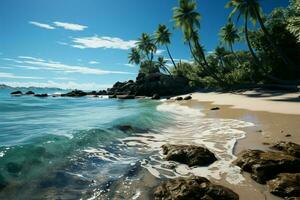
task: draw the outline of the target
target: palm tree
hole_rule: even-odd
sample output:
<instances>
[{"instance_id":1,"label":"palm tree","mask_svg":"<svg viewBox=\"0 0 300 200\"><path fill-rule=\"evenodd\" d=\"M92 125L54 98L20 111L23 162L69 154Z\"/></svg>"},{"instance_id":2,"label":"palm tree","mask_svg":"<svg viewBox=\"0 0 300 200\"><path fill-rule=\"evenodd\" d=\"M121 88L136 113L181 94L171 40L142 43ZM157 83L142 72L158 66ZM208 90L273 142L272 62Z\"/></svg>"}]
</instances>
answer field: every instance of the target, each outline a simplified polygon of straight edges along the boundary
<instances>
[{"instance_id":1,"label":"palm tree","mask_svg":"<svg viewBox=\"0 0 300 200\"><path fill-rule=\"evenodd\" d=\"M166 63L168 62L164 59L165 58L161 56L159 57L158 58L157 64L159 67L160 68L164 71L168 73L170 74L168 75L172 75L168 68L167 69Z\"/></svg>"},{"instance_id":2,"label":"palm tree","mask_svg":"<svg viewBox=\"0 0 300 200\"><path fill-rule=\"evenodd\" d=\"M232 54L233 54L240 65L241 65L241 63L239 59L235 53L233 49L233 44L240 39L240 37L238 31L235 27L233 23L231 22L230 22L225 25L225 26L221 28L220 35L219 33L222 42L228 45L230 49Z\"/></svg>"},{"instance_id":3,"label":"palm tree","mask_svg":"<svg viewBox=\"0 0 300 200\"><path fill-rule=\"evenodd\" d=\"M140 64L141 60L141 56L137 48L132 48L128 56L129 62L129 63L136 64L136 65Z\"/></svg>"},{"instance_id":4,"label":"palm tree","mask_svg":"<svg viewBox=\"0 0 300 200\"><path fill-rule=\"evenodd\" d=\"M227 55L226 49L223 47L218 46L217 48L216 46L215 53L216 57L217 57L221 64L224 69L226 66L224 57Z\"/></svg>"},{"instance_id":5,"label":"palm tree","mask_svg":"<svg viewBox=\"0 0 300 200\"><path fill-rule=\"evenodd\" d=\"M215 79L220 82L221 82L220 78L214 73L211 71L209 66L206 60L204 52L202 47L199 43L198 31L200 27L200 23L201 15L196 11L197 7L197 5L195 1L191 0L180 0L179 3L179 7L175 7L174 9L173 18L175 22L175 28L180 28L184 34L184 39L186 43L188 43L191 52L195 60L203 69L207 74L212 76Z\"/></svg>"},{"instance_id":6,"label":"palm tree","mask_svg":"<svg viewBox=\"0 0 300 200\"><path fill-rule=\"evenodd\" d=\"M160 24L157 30L154 34L155 36L155 40L156 44L161 45L165 45L166 48L169 56L172 62L175 69L176 69L176 65L172 56L169 49L168 45L170 44L170 40L171 34L167 27L164 25L162 25Z\"/></svg>"},{"instance_id":7,"label":"palm tree","mask_svg":"<svg viewBox=\"0 0 300 200\"><path fill-rule=\"evenodd\" d=\"M300 42L300 2L296 0L293 0L291 4L290 9L293 14L288 19L288 24L287 29L293 34L297 37L299 44Z\"/></svg>"},{"instance_id":8,"label":"palm tree","mask_svg":"<svg viewBox=\"0 0 300 200\"><path fill-rule=\"evenodd\" d=\"M149 35L146 33L142 33L141 39L140 37L138 40L137 45L139 50L144 53L150 63L152 63L154 55L155 51L156 53L157 48L153 41L153 38Z\"/></svg>"},{"instance_id":9,"label":"palm tree","mask_svg":"<svg viewBox=\"0 0 300 200\"><path fill-rule=\"evenodd\" d=\"M227 3L226 7L228 8L232 7L233 9L229 16L230 20L232 18L231 17L237 13L238 13L238 19L237 17L238 21L240 17L243 16L245 20L245 30L246 38L249 48L250 47L250 42L249 42L247 26L248 22L248 19L251 19L254 25L257 19L263 32L272 47L282 59L286 65L294 65L280 49L274 43L272 38L264 24L264 22L262 18L262 10L259 4L258 0L231 0ZM252 55L255 56L255 55L250 48L249 49ZM255 61L257 58L256 56Z\"/></svg>"}]
</instances>

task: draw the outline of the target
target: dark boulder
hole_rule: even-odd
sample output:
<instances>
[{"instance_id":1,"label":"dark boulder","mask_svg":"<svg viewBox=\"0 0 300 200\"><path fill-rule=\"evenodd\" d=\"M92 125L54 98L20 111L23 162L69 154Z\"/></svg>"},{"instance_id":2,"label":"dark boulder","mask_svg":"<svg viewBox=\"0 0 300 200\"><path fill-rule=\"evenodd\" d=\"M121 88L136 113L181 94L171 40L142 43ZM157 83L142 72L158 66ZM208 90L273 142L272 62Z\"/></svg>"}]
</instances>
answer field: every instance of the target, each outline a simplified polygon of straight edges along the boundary
<instances>
[{"instance_id":1,"label":"dark boulder","mask_svg":"<svg viewBox=\"0 0 300 200\"><path fill-rule=\"evenodd\" d=\"M97 95L107 95L107 91L105 90L102 90L98 91Z\"/></svg>"},{"instance_id":2,"label":"dark boulder","mask_svg":"<svg viewBox=\"0 0 300 200\"><path fill-rule=\"evenodd\" d=\"M192 145L173 145L167 144L162 146L164 156L165 155L166 155L165 159L169 161L175 161L184 164L186 164L191 167L194 166L206 166L211 164L217 160L214 154L207 149L203 147Z\"/></svg>"},{"instance_id":3,"label":"dark boulder","mask_svg":"<svg viewBox=\"0 0 300 200\"><path fill-rule=\"evenodd\" d=\"M277 176L277 178L267 182L268 187L271 193L277 196L284 197L300 197L300 173L291 174L287 173L282 173Z\"/></svg>"},{"instance_id":4,"label":"dark boulder","mask_svg":"<svg viewBox=\"0 0 300 200\"><path fill-rule=\"evenodd\" d=\"M6 180L5 181L5 177L0 174L0 191L5 188L8 184Z\"/></svg>"},{"instance_id":5,"label":"dark boulder","mask_svg":"<svg viewBox=\"0 0 300 200\"><path fill-rule=\"evenodd\" d=\"M68 93L60 95L62 96L65 97L82 97L87 95L89 94L85 92L80 90L74 90Z\"/></svg>"},{"instance_id":6,"label":"dark boulder","mask_svg":"<svg viewBox=\"0 0 300 200\"><path fill-rule=\"evenodd\" d=\"M48 94L36 94L33 96L38 97L48 97Z\"/></svg>"},{"instance_id":7,"label":"dark boulder","mask_svg":"<svg viewBox=\"0 0 300 200\"><path fill-rule=\"evenodd\" d=\"M274 149L281 151L283 151L288 154L294 156L298 158L300 158L300 145L295 143L289 142L285 142L283 141L278 143L271 147Z\"/></svg>"},{"instance_id":8,"label":"dark boulder","mask_svg":"<svg viewBox=\"0 0 300 200\"><path fill-rule=\"evenodd\" d=\"M10 93L12 95L22 95L23 94L22 91L15 91Z\"/></svg>"},{"instance_id":9,"label":"dark boulder","mask_svg":"<svg viewBox=\"0 0 300 200\"><path fill-rule=\"evenodd\" d=\"M160 98L160 96L158 94L154 94L151 99L155 100L159 100Z\"/></svg>"},{"instance_id":10,"label":"dark boulder","mask_svg":"<svg viewBox=\"0 0 300 200\"><path fill-rule=\"evenodd\" d=\"M90 91L92 92L87 92L87 95L94 95L92 96L97 95L97 91Z\"/></svg>"},{"instance_id":11,"label":"dark boulder","mask_svg":"<svg viewBox=\"0 0 300 200\"><path fill-rule=\"evenodd\" d=\"M188 96L184 97L184 100L191 100L192 98L192 96Z\"/></svg>"},{"instance_id":12,"label":"dark boulder","mask_svg":"<svg viewBox=\"0 0 300 200\"><path fill-rule=\"evenodd\" d=\"M28 91L24 94L27 95L33 95L36 94L32 91Z\"/></svg>"},{"instance_id":13,"label":"dark boulder","mask_svg":"<svg viewBox=\"0 0 300 200\"><path fill-rule=\"evenodd\" d=\"M238 155L238 159L234 163L239 166L243 170L247 172L251 173L251 177L256 181L263 184L267 181L273 179L277 174L282 173L291 173L300 172L300 159L280 152L266 152L258 150L248 150L244 151Z\"/></svg>"},{"instance_id":14,"label":"dark boulder","mask_svg":"<svg viewBox=\"0 0 300 200\"><path fill-rule=\"evenodd\" d=\"M182 178L182 177L174 179L169 180L163 183L154 190L154 199L157 200L238 200L239 196L231 190L225 187L211 183L207 178L193 176L188 178Z\"/></svg>"},{"instance_id":15,"label":"dark boulder","mask_svg":"<svg viewBox=\"0 0 300 200\"><path fill-rule=\"evenodd\" d=\"M175 100L178 101L182 101L183 99L183 97L176 97Z\"/></svg>"},{"instance_id":16,"label":"dark boulder","mask_svg":"<svg viewBox=\"0 0 300 200\"><path fill-rule=\"evenodd\" d=\"M215 108L212 108L209 110L216 111L221 109L218 107L213 107Z\"/></svg>"},{"instance_id":17,"label":"dark boulder","mask_svg":"<svg viewBox=\"0 0 300 200\"><path fill-rule=\"evenodd\" d=\"M120 99L133 99L136 97L133 95L117 95L117 98Z\"/></svg>"}]
</instances>

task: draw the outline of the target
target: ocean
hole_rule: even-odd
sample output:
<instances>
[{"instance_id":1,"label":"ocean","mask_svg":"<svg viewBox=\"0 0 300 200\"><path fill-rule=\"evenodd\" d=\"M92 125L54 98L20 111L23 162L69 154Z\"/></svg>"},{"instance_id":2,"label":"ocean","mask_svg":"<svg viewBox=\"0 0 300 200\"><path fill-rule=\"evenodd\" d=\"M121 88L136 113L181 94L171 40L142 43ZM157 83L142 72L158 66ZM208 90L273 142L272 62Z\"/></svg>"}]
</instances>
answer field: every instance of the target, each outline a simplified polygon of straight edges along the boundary
<instances>
[{"instance_id":1,"label":"ocean","mask_svg":"<svg viewBox=\"0 0 300 200\"><path fill-rule=\"evenodd\" d=\"M57 97L40 98L31 96L10 96L10 89L0 89L0 199L144 199L150 198L153 189L161 180L194 174L220 180L226 174L226 181L236 185L244 180L238 169L230 163L236 158L232 153L237 140L244 137L246 133L240 129L254 125L252 123L233 119L218 119L208 118L203 114L201 105L197 109L189 107L183 104L162 102L144 99L128 100L88 97L79 98ZM163 160L160 146L167 143L201 145L208 148L216 154L218 161L208 167L197 167L189 168L188 166ZM63 92L55 89L40 89L34 92L54 94Z\"/></svg>"}]
</instances>

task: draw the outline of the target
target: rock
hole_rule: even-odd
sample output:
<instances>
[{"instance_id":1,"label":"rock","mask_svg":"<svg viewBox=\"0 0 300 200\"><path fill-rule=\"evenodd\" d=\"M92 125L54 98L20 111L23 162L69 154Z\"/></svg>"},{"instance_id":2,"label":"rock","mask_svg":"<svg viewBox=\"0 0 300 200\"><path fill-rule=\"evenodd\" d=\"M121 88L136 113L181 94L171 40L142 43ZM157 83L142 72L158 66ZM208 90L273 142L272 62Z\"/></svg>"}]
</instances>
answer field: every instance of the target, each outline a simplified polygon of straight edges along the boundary
<instances>
[{"instance_id":1,"label":"rock","mask_svg":"<svg viewBox=\"0 0 300 200\"><path fill-rule=\"evenodd\" d=\"M175 100L178 101L182 101L184 99L181 97L176 97Z\"/></svg>"},{"instance_id":2,"label":"rock","mask_svg":"<svg viewBox=\"0 0 300 200\"><path fill-rule=\"evenodd\" d=\"M10 162L6 164L6 168L7 172L12 173L19 173L22 169L22 165L12 162Z\"/></svg>"},{"instance_id":3,"label":"rock","mask_svg":"<svg viewBox=\"0 0 300 200\"><path fill-rule=\"evenodd\" d=\"M213 111L220 110L220 108L219 107L215 107L213 108L209 109Z\"/></svg>"},{"instance_id":4,"label":"rock","mask_svg":"<svg viewBox=\"0 0 300 200\"><path fill-rule=\"evenodd\" d=\"M278 143L271 147L274 149L281 151L283 151L290 155L295 156L295 157L300 158L300 145L295 143L289 142L285 142L283 141Z\"/></svg>"},{"instance_id":5,"label":"rock","mask_svg":"<svg viewBox=\"0 0 300 200\"><path fill-rule=\"evenodd\" d=\"M0 191L5 188L8 184L4 177L4 175L3 177L0 173Z\"/></svg>"},{"instance_id":6,"label":"rock","mask_svg":"<svg viewBox=\"0 0 300 200\"><path fill-rule=\"evenodd\" d=\"M62 96L65 97L82 97L87 95L89 94L85 92L80 90L74 90L68 93L60 95Z\"/></svg>"},{"instance_id":7,"label":"rock","mask_svg":"<svg viewBox=\"0 0 300 200\"><path fill-rule=\"evenodd\" d=\"M166 155L165 159L169 161L175 161L184 164L186 164L191 167L194 166L206 166L211 164L217 160L214 154L207 149L203 147L192 145L173 145L167 144L162 146L164 156L165 155Z\"/></svg>"},{"instance_id":8,"label":"rock","mask_svg":"<svg viewBox=\"0 0 300 200\"><path fill-rule=\"evenodd\" d=\"M251 173L251 177L256 181L263 184L267 181L273 179L277 174L282 173L291 173L300 172L300 159L280 152L266 152L258 150L248 150L244 151L238 155L238 159L235 162L236 165L240 167L244 171Z\"/></svg>"},{"instance_id":9,"label":"rock","mask_svg":"<svg viewBox=\"0 0 300 200\"><path fill-rule=\"evenodd\" d=\"M160 98L160 96L158 94L154 94L151 99L155 100L159 100Z\"/></svg>"},{"instance_id":10,"label":"rock","mask_svg":"<svg viewBox=\"0 0 300 200\"><path fill-rule=\"evenodd\" d=\"M192 96L188 96L184 97L184 100L191 100L192 98Z\"/></svg>"},{"instance_id":11,"label":"rock","mask_svg":"<svg viewBox=\"0 0 300 200\"><path fill-rule=\"evenodd\" d=\"M123 132L131 132L142 133L146 133L150 130L147 129L144 129L136 127L134 127L130 125L118 125L113 128L115 128Z\"/></svg>"},{"instance_id":12,"label":"rock","mask_svg":"<svg viewBox=\"0 0 300 200\"><path fill-rule=\"evenodd\" d=\"M300 197L300 173L291 174L287 173L282 173L277 176L277 178L267 182L268 187L271 193L277 196L282 197Z\"/></svg>"},{"instance_id":13,"label":"rock","mask_svg":"<svg viewBox=\"0 0 300 200\"><path fill-rule=\"evenodd\" d=\"M87 92L87 95L94 95L92 96L99 94L95 91L90 91L92 92Z\"/></svg>"},{"instance_id":14,"label":"rock","mask_svg":"<svg viewBox=\"0 0 300 200\"><path fill-rule=\"evenodd\" d=\"M120 99L133 99L136 97L133 95L118 95L117 98Z\"/></svg>"},{"instance_id":15,"label":"rock","mask_svg":"<svg viewBox=\"0 0 300 200\"><path fill-rule=\"evenodd\" d=\"M33 96L38 97L48 97L48 94L36 94Z\"/></svg>"},{"instance_id":16,"label":"rock","mask_svg":"<svg viewBox=\"0 0 300 200\"><path fill-rule=\"evenodd\" d=\"M10 93L12 95L20 95L24 94L20 91L15 91Z\"/></svg>"},{"instance_id":17,"label":"rock","mask_svg":"<svg viewBox=\"0 0 300 200\"><path fill-rule=\"evenodd\" d=\"M97 95L107 95L107 91L105 90L102 90L98 91Z\"/></svg>"},{"instance_id":18,"label":"rock","mask_svg":"<svg viewBox=\"0 0 300 200\"><path fill-rule=\"evenodd\" d=\"M32 91L28 91L24 94L27 95L33 95L36 94Z\"/></svg>"},{"instance_id":19,"label":"rock","mask_svg":"<svg viewBox=\"0 0 300 200\"><path fill-rule=\"evenodd\" d=\"M286 134L285 137L291 137L293 135L289 134Z\"/></svg>"},{"instance_id":20,"label":"rock","mask_svg":"<svg viewBox=\"0 0 300 200\"><path fill-rule=\"evenodd\" d=\"M115 95L109 95L110 100L112 98L117 98L117 95L113 94Z\"/></svg>"},{"instance_id":21,"label":"rock","mask_svg":"<svg viewBox=\"0 0 300 200\"><path fill-rule=\"evenodd\" d=\"M182 177L174 179L169 180L163 183L155 189L154 194L154 199L157 200L215 200L238 200L239 196L231 190L225 187L213 184L205 178L193 176L188 178L182 178Z\"/></svg>"}]
</instances>

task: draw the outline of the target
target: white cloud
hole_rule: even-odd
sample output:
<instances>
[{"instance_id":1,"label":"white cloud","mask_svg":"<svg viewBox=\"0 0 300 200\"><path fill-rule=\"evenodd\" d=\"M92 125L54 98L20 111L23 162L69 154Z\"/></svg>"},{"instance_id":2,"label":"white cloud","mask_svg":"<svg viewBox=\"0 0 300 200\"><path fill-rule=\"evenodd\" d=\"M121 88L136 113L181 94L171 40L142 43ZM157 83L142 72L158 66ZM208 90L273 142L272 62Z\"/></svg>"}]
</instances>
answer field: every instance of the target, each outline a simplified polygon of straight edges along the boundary
<instances>
[{"instance_id":1,"label":"white cloud","mask_svg":"<svg viewBox=\"0 0 300 200\"><path fill-rule=\"evenodd\" d=\"M125 66L132 67L136 67L136 65L128 63L129 64L124 64Z\"/></svg>"},{"instance_id":2,"label":"white cloud","mask_svg":"<svg viewBox=\"0 0 300 200\"><path fill-rule=\"evenodd\" d=\"M30 21L29 23L33 25L37 26L41 28L47 29L51 30L56 28L48 24L41 23L34 21Z\"/></svg>"},{"instance_id":3,"label":"white cloud","mask_svg":"<svg viewBox=\"0 0 300 200\"><path fill-rule=\"evenodd\" d=\"M63 46L69 45L65 42L62 42L58 41L57 43L61 45L65 45Z\"/></svg>"},{"instance_id":4,"label":"white cloud","mask_svg":"<svg viewBox=\"0 0 300 200\"><path fill-rule=\"evenodd\" d=\"M162 49L158 49L156 52L156 55L161 55L166 51Z\"/></svg>"},{"instance_id":5,"label":"white cloud","mask_svg":"<svg viewBox=\"0 0 300 200\"><path fill-rule=\"evenodd\" d=\"M74 78L66 77L56 77L52 79L56 80L76 80Z\"/></svg>"},{"instance_id":6,"label":"white cloud","mask_svg":"<svg viewBox=\"0 0 300 200\"><path fill-rule=\"evenodd\" d=\"M73 43L71 46L75 48L85 49L88 48L104 48L128 50L129 49L136 46L136 41L134 40L130 40L126 41L120 38L112 37L102 37L95 36L91 37L87 37L77 38L73 38Z\"/></svg>"},{"instance_id":7,"label":"white cloud","mask_svg":"<svg viewBox=\"0 0 300 200\"><path fill-rule=\"evenodd\" d=\"M89 64L93 64L91 65L95 64L99 64L99 62L97 61L89 61Z\"/></svg>"},{"instance_id":8,"label":"white cloud","mask_svg":"<svg viewBox=\"0 0 300 200\"><path fill-rule=\"evenodd\" d=\"M38 58L27 56L19 56L17 57L21 59L32 60L42 62L46 60L39 58Z\"/></svg>"},{"instance_id":9,"label":"white cloud","mask_svg":"<svg viewBox=\"0 0 300 200\"><path fill-rule=\"evenodd\" d=\"M0 78L4 78L15 79L36 79L36 80L40 79L44 79L45 78L39 77L35 77L21 76L15 75L11 73L6 73L0 72Z\"/></svg>"},{"instance_id":10,"label":"white cloud","mask_svg":"<svg viewBox=\"0 0 300 200\"><path fill-rule=\"evenodd\" d=\"M41 82L5 82L1 81L1 84L4 84L13 87L38 87L47 88L45 87L52 88L71 89L91 90L99 90L106 89L112 87L112 84L107 84L87 83L77 83L72 81L60 83L61 82L50 81L39 83Z\"/></svg>"},{"instance_id":11,"label":"white cloud","mask_svg":"<svg viewBox=\"0 0 300 200\"><path fill-rule=\"evenodd\" d=\"M63 22L59 22L55 21L57 22L52 22L56 25L55 26L64 28L64 29L68 30L77 31L81 31L89 27L86 26L77 24Z\"/></svg>"}]
</instances>

